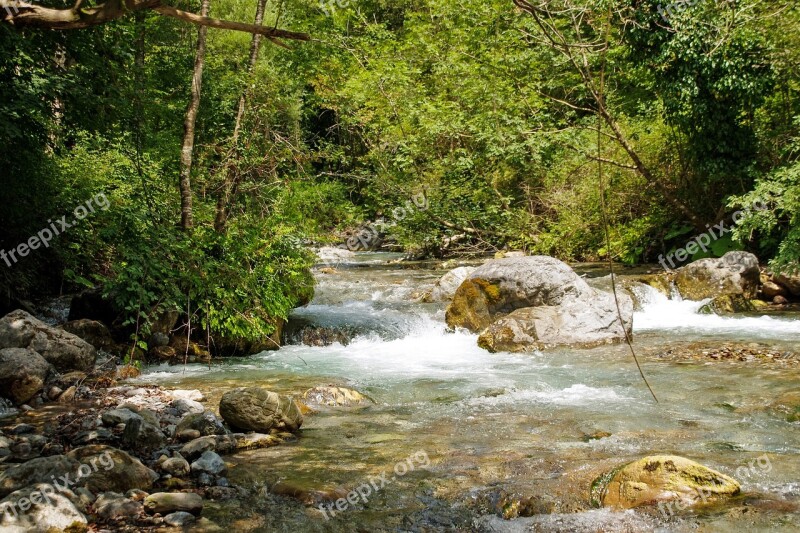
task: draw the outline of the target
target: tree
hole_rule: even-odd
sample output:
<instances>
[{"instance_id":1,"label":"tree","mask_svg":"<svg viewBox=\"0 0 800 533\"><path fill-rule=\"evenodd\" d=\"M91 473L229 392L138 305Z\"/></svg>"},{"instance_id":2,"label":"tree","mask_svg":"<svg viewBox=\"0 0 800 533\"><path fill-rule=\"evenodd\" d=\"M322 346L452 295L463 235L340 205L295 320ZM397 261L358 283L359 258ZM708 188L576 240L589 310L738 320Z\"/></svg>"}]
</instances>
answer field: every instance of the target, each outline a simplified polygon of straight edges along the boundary
<instances>
[{"instance_id":1,"label":"tree","mask_svg":"<svg viewBox=\"0 0 800 533\"><path fill-rule=\"evenodd\" d=\"M233 174L233 166L238 150L238 144L247 98L247 88L245 88L239 98L233 134L231 140L231 146L229 158L222 167L222 181L218 195L215 220L215 230L220 233L224 233L230 212L230 204L235 196L238 180ZM247 70L248 78L248 86L255 68L260 47L260 34L254 33L251 41L249 61ZM267 0L258 0L254 24L258 26L262 26Z\"/></svg>"},{"instance_id":2,"label":"tree","mask_svg":"<svg viewBox=\"0 0 800 533\"><path fill-rule=\"evenodd\" d=\"M191 89L191 95L184 122L184 132L180 163L180 181L179 185L181 200L181 228L188 231L193 227L192 210L191 175L195 134L195 126L201 98L202 80L205 58L207 27L202 25L199 30ZM210 0L203 0L201 10L201 16L206 17L208 13Z\"/></svg>"}]
</instances>

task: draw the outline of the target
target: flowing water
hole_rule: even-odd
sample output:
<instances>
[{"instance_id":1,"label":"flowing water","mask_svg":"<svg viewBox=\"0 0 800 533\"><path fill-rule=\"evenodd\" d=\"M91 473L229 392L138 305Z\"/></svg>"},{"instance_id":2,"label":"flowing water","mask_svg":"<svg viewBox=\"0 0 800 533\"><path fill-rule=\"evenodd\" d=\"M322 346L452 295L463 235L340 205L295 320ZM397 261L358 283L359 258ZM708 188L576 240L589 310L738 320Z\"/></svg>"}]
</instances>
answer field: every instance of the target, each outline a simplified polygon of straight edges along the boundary
<instances>
[{"instance_id":1,"label":"flowing water","mask_svg":"<svg viewBox=\"0 0 800 533\"><path fill-rule=\"evenodd\" d=\"M490 354L477 347L475 334L446 332L443 304L416 303L419 291L430 288L443 273L423 264L390 263L397 255L363 253L339 265L336 273L320 274L316 297L310 306L296 311L296 318L318 325L346 329L355 335L347 346L312 347L299 345L215 365L150 368L141 379L174 387L202 389L213 406L227 389L255 385L298 397L309 387L330 384L355 388L375 401L366 407L328 409L307 416L299 440L282 446L231 456L231 482L253 489L247 504L214 503L203 512L219 524L246 531L800 531L800 435L798 424L771 406L780 396L797 390L800 367L791 355L800 351L800 315L730 317L697 314L702 303L672 300L644 286L638 288L641 305L634 318L635 344L645 371L661 403L655 403L642 383L626 345L583 350L563 349L531 354ZM674 513L652 509L618 512L591 508L589 489L597 475L645 455L670 453L689 457L739 479L744 495L729 504ZM774 357L713 360L702 355L722 345L770 352ZM319 508L359 487L364 494L335 515ZM577 271L597 276L596 268Z\"/></svg>"}]
</instances>

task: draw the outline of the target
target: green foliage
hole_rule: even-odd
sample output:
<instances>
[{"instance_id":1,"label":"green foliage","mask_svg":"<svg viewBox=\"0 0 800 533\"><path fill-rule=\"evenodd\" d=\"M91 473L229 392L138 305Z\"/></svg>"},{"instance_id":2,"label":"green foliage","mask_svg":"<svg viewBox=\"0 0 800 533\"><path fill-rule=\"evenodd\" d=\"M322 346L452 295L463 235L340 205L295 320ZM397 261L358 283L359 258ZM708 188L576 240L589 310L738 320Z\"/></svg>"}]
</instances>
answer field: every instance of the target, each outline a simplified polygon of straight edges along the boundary
<instances>
[{"instance_id":1,"label":"green foliage","mask_svg":"<svg viewBox=\"0 0 800 533\"><path fill-rule=\"evenodd\" d=\"M0 284L25 296L103 284L131 327L146 335L148 324L166 310L177 310L200 332L253 340L273 332L275 322L311 296L310 257L297 242L336 242L344 232L372 219L392 221L391 233L405 249L441 255L444 242L456 242L452 249L474 252L509 247L571 259L594 260L608 256L627 263L651 260L683 244L699 231L675 205L687 206L703 224L729 218L735 208L763 200L769 209L749 212L731 239L715 240L711 254L720 255L735 245L755 249L776 268L792 268L800 255L798 146L800 106L800 8L771 1L700 2L664 25L655 1L600 0L575 4L588 11L578 28L559 17L556 24L572 37L609 44L583 48L591 74L604 74L604 100L619 129L653 175L647 178L631 168L632 159L605 124L598 147L596 101L574 65L550 47L532 17L515 10L509 0L458 3L444 0L358 0L327 17L316 0L268 5L264 24L311 32L315 40L282 48L264 40L252 78L247 71L249 34L210 30L192 177L196 230L179 232L178 163L197 33L196 27L144 12L96 28L68 32L18 31L0 24L0 137L5 155L2 187L7 199L0 214L0 246L7 250L98 193L108 196L110 207L80 222L39 253L0 275ZM214 16L251 21L255 2L214 1ZM214 231L217 199L227 178L234 180L225 232ZM427 209L410 209L399 219L391 213L425 190ZM238 141L231 141L241 95L247 104ZM606 201L610 246L606 241L601 199Z\"/></svg>"}]
</instances>

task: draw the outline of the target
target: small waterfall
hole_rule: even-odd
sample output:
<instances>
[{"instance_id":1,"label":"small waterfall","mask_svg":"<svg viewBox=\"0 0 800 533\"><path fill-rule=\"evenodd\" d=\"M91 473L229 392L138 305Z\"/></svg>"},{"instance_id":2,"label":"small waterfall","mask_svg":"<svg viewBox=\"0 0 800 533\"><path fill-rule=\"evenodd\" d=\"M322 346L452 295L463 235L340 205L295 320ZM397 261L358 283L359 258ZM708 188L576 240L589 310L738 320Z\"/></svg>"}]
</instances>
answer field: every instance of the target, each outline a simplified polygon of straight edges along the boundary
<instances>
[{"instance_id":1,"label":"small waterfall","mask_svg":"<svg viewBox=\"0 0 800 533\"><path fill-rule=\"evenodd\" d=\"M724 316L713 314L704 314L700 312L710 299L700 301L684 300L675 290L670 298L654 288L644 284L638 284L631 288L639 302L640 310L634 313L634 332L652 331L669 332L702 336L720 334L735 334L740 333L751 338L767 339L771 338L785 340L800 339L800 325L798 321L768 316L746 316L742 315Z\"/></svg>"}]
</instances>

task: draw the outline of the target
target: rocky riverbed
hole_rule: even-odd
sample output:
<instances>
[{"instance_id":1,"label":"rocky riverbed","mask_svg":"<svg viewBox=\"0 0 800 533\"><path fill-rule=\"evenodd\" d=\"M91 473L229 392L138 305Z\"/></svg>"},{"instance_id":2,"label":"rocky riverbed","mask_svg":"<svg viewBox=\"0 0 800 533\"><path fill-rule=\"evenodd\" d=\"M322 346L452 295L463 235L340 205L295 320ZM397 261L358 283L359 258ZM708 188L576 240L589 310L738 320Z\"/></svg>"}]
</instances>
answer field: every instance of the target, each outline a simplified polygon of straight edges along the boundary
<instances>
[{"instance_id":1,"label":"rocky riverbed","mask_svg":"<svg viewBox=\"0 0 800 533\"><path fill-rule=\"evenodd\" d=\"M761 293L746 261L712 278L728 292L697 301L670 299L652 286L670 285L672 274L647 277L636 271L620 279L638 353L661 404L655 404L641 384L619 330L606 323L607 342L583 342L576 334L596 335L609 302L574 312L582 298L600 297L609 280L550 260L510 258L501 269L471 264L454 271L389 262L383 254L362 254L319 273L318 298L295 314L294 344L275 352L202 364L148 366L140 371L107 354L100 325L84 323L76 331L97 345L18 311L0 320L0 364L4 401L0 426L0 501L6 508L1 526L11 531L82 530L147 531L169 527L187 530L298 531L631 531L721 529L779 530L798 526L800 446L796 436L799 331L796 316L752 314L729 316L701 309L716 297L741 295L747 301ZM486 329L518 311L514 354L505 349L484 350L477 331L449 331L444 310L453 297L461 298L457 316L484 320ZM577 323L558 328L561 313ZM542 273L540 284L525 269ZM524 311L542 306L548 313Z\"/></svg>"}]
</instances>

